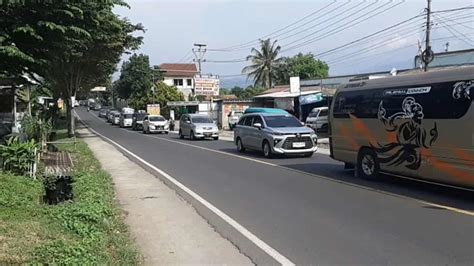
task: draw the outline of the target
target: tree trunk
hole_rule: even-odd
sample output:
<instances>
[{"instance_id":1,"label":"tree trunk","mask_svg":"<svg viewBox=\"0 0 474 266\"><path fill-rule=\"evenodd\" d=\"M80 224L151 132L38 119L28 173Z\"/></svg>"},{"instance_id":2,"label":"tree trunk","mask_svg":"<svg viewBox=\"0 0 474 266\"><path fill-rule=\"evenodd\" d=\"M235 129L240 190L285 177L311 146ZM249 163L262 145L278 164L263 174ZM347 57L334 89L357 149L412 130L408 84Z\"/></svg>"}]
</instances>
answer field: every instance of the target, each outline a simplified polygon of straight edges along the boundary
<instances>
[{"instance_id":1,"label":"tree trunk","mask_svg":"<svg viewBox=\"0 0 474 266\"><path fill-rule=\"evenodd\" d=\"M68 137L73 137L75 134L75 119L73 113L73 104L70 96L66 96L65 102L66 104L66 113L67 121Z\"/></svg>"}]
</instances>

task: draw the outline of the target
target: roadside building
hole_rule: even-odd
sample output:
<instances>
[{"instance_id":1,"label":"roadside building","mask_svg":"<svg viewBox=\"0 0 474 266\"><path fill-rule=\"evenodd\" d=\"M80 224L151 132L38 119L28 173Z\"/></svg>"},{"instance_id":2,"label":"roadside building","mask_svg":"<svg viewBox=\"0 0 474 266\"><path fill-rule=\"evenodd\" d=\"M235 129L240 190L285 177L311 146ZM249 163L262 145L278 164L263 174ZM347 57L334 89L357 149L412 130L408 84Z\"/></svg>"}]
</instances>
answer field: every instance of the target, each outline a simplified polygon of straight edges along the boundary
<instances>
[{"instance_id":1,"label":"roadside building","mask_svg":"<svg viewBox=\"0 0 474 266\"><path fill-rule=\"evenodd\" d=\"M163 75L163 81L166 85L171 86L176 86L178 90L184 94L186 98L193 94L194 84L194 78L198 72L195 64L182 64L168 63L164 63L159 66L160 70Z\"/></svg>"},{"instance_id":2,"label":"roadside building","mask_svg":"<svg viewBox=\"0 0 474 266\"><path fill-rule=\"evenodd\" d=\"M435 53L433 61L429 65L430 68L437 67L462 66L460 65L474 65L474 49L467 49L465 50L460 50L447 52ZM414 58L414 68L418 69L422 67L420 56L419 55Z\"/></svg>"},{"instance_id":3,"label":"roadside building","mask_svg":"<svg viewBox=\"0 0 474 266\"><path fill-rule=\"evenodd\" d=\"M214 101L217 103L217 120L218 126L222 129L229 129L229 116L234 113L243 113L247 108L252 107L261 107L261 103L254 99L238 99L237 100L235 96L231 98L218 99Z\"/></svg>"}]
</instances>

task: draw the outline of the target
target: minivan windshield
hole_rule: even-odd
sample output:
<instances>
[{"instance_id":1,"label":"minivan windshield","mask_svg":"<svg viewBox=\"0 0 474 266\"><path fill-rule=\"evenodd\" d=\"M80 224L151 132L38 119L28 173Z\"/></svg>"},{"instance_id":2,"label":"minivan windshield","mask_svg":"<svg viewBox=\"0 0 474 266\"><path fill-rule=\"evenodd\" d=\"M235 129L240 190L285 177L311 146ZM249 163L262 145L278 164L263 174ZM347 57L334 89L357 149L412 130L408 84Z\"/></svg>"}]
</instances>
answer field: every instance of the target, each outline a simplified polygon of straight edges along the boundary
<instances>
[{"instance_id":1,"label":"minivan windshield","mask_svg":"<svg viewBox=\"0 0 474 266\"><path fill-rule=\"evenodd\" d=\"M202 116L194 116L196 117L191 117L192 122L195 123L212 123L212 122L208 117Z\"/></svg>"},{"instance_id":2,"label":"minivan windshield","mask_svg":"<svg viewBox=\"0 0 474 266\"><path fill-rule=\"evenodd\" d=\"M122 116L126 119L128 119L132 118L133 114L125 114Z\"/></svg>"},{"instance_id":3,"label":"minivan windshield","mask_svg":"<svg viewBox=\"0 0 474 266\"><path fill-rule=\"evenodd\" d=\"M149 119L151 121L165 121L165 119L163 117L159 116L150 116Z\"/></svg>"},{"instance_id":4,"label":"minivan windshield","mask_svg":"<svg viewBox=\"0 0 474 266\"><path fill-rule=\"evenodd\" d=\"M294 117L290 115L273 115L271 116L264 116L265 122L268 127L276 128L281 127L302 127L302 125L300 121Z\"/></svg>"}]
</instances>

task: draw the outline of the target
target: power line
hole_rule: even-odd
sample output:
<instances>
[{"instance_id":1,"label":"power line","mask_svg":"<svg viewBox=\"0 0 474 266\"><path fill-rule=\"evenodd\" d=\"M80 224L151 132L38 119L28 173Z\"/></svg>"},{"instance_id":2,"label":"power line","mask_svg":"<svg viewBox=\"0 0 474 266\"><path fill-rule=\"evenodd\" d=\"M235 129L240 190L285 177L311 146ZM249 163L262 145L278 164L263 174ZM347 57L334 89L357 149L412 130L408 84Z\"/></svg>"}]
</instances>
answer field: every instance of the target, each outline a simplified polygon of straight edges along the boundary
<instances>
[{"instance_id":1,"label":"power line","mask_svg":"<svg viewBox=\"0 0 474 266\"><path fill-rule=\"evenodd\" d=\"M474 27L470 27L454 20L449 18L447 18L438 14L437 16L436 14L436 17L452 22L457 25L459 25L465 27L469 29L474 29ZM473 17L471 16L470 16L471 18Z\"/></svg>"},{"instance_id":2,"label":"power line","mask_svg":"<svg viewBox=\"0 0 474 266\"><path fill-rule=\"evenodd\" d=\"M386 45L402 39L419 33L419 29L421 29L419 26L414 32L412 28L411 30L394 38L387 39L380 42L378 42L367 47L362 49L357 50L353 52L334 58L333 58L328 62L336 61L347 58L351 56L357 56L358 54L365 53L365 51L369 52L377 49L385 47Z\"/></svg>"},{"instance_id":3,"label":"power line","mask_svg":"<svg viewBox=\"0 0 474 266\"><path fill-rule=\"evenodd\" d=\"M329 50L320 53L315 55L315 57L324 57L341 51L346 50L356 45L367 42L372 42L377 40L388 36L394 34L407 30L407 29L419 28L419 24L413 25L407 25L401 26L411 21L416 18L421 19L420 15L412 18L401 22L371 34L350 42ZM402 26L394 31L388 31L396 28ZM404 27L409 26L408 28ZM417 21L413 21L413 23Z\"/></svg>"},{"instance_id":4,"label":"power line","mask_svg":"<svg viewBox=\"0 0 474 266\"><path fill-rule=\"evenodd\" d=\"M189 51L177 62L179 63L183 62L183 60L189 56L192 52L193 51Z\"/></svg>"},{"instance_id":5,"label":"power line","mask_svg":"<svg viewBox=\"0 0 474 266\"><path fill-rule=\"evenodd\" d=\"M404 1L404 0L394 5L380 11L374 14L359 21L356 21L362 18L379 9L385 5L379 7L375 9L370 11L364 15L350 21L334 29L333 29L326 33L321 36L319 36L295 45L282 51L283 52L289 51L309 44L319 40L324 39L331 36L344 30L355 26L367 20L385 12L396 7L397 6L405 2ZM304 39L314 34L311 34L306 36L302 39ZM285 45L290 45L298 41L296 41Z\"/></svg>"},{"instance_id":6,"label":"power line","mask_svg":"<svg viewBox=\"0 0 474 266\"><path fill-rule=\"evenodd\" d=\"M438 20L440 24L444 25L445 30L446 29L457 38L465 43L470 46L474 46L474 41L467 37L464 33L460 32L450 25L445 23L442 19L439 18L439 16L435 15L440 20ZM457 36L454 32L458 33L459 34L465 38L466 38L466 40ZM466 41L467 40L469 41Z\"/></svg>"},{"instance_id":7,"label":"power line","mask_svg":"<svg viewBox=\"0 0 474 266\"><path fill-rule=\"evenodd\" d=\"M323 10L336 3L338 1L333 1L333 2L318 9L298 20L280 29L270 33L260 38L244 43L224 48L218 49L210 49L208 50L216 51L223 50L227 50L231 49L245 45L248 45L257 42L257 43L262 39L269 37L274 34L282 31L287 29L312 16Z\"/></svg>"}]
</instances>

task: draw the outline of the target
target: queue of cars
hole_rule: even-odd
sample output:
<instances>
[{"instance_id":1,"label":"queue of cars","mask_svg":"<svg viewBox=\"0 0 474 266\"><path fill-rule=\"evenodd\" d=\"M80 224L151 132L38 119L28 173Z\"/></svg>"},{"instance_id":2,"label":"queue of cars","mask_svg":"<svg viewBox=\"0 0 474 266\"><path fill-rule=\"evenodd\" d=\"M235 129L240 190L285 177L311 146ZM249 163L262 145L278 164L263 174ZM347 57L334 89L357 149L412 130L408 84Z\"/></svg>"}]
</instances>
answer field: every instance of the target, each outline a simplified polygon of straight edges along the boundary
<instances>
[{"instance_id":1,"label":"queue of cars","mask_svg":"<svg viewBox=\"0 0 474 266\"><path fill-rule=\"evenodd\" d=\"M141 130L145 133L163 133L168 134L170 129L170 122L160 115L148 115L145 111L141 110L135 111L134 109L126 107L120 111L116 109L107 106L103 106L98 112L98 116L105 119L108 122L113 125L116 125L122 128L132 128L132 130Z\"/></svg>"},{"instance_id":2,"label":"queue of cars","mask_svg":"<svg viewBox=\"0 0 474 266\"><path fill-rule=\"evenodd\" d=\"M243 152L248 149L262 151L265 157L272 157L277 154L284 155L301 155L307 157L312 156L317 149L318 138L314 130L308 127L286 111L281 109L269 108L249 108L242 114L238 114L239 118L234 126L234 142L239 152ZM157 133L161 133L168 134L170 130L170 122L161 115L150 115L143 111L136 111L130 108L124 108L120 111L109 107L104 106L99 112L99 117L105 118L109 123L123 127L129 127L133 130L141 130L144 134ZM192 140L210 138L208 139L219 140L219 130L216 124L205 114L183 114L180 119L178 134L181 139L188 138Z\"/></svg>"}]
</instances>

